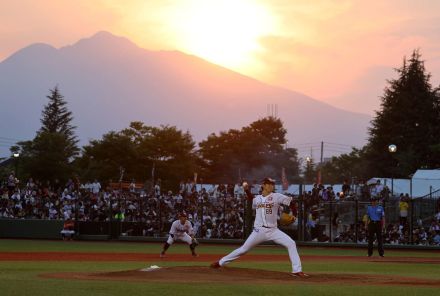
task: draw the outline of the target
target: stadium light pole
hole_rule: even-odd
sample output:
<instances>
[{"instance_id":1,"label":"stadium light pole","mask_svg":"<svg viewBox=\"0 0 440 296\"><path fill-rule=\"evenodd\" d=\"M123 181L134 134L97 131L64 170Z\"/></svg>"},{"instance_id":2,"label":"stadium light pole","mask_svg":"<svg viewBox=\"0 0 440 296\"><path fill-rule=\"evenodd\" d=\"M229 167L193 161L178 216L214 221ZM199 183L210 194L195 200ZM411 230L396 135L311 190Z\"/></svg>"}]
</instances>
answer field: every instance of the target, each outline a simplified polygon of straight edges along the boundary
<instances>
[{"instance_id":1,"label":"stadium light pole","mask_svg":"<svg viewBox=\"0 0 440 296\"><path fill-rule=\"evenodd\" d=\"M305 158L306 162L306 166L304 174L304 176L306 183L309 182L314 182L313 169L312 164L313 166L313 160L311 156L308 156Z\"/></svg>"},{"instance_id":2,"label":"stadium light pole","mask_svg":"<svg viewBox=\"0 0 440 296\"><path fill-rule=\"evenodd\" d=\"M15 168L15 176L17 180L18 178L18 163L20 154L16 152L14 153L13 153Z\"/></svg>"},{"instance_id":3,"label":"stadium light pole","mask_svg":"<svg viewBox=\"0 0 440 296\"><path fill-rule=\"evenodd\" d=\"M397 146L395 144L391 144L388 146L388 150L392 157L393 159L393 155L397 150ZM393 190L394 184L393 185L394 177L394 166L392 167L391 182L391 196L395 195L393 194Z\"/></svg>"}]
</instances>

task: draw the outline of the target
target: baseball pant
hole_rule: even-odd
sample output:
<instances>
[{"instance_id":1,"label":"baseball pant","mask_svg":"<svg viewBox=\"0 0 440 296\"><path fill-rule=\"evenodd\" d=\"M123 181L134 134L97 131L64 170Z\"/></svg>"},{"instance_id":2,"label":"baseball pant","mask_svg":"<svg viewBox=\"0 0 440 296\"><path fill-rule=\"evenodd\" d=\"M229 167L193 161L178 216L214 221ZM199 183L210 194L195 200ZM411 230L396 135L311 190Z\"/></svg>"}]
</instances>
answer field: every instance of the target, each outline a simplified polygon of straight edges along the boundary
<instances>
[{"instance_id":1,"label":"baseball pant","mask_svg":"<svg viewBox=\"0 0 440 296\"><path fill-rule=\"evenodd\" d=\"M257 245L270 240L274 242L287 248L289 256L292 266L292 272L301 272L302 268L300 258L297 251L296 244L288 235L281 231L277 228L271 228L257 227L253 231L242 246L224 257L220 259L219 264L223 266L237 259L241 256L245 254L250 250Z\"/></svg>"},{"instance_id":2,"label":"baseball pant","mask_svg":"<svg viewBox=\"0 0 440 296\"><path fill-rule=\"evenodd\" d=\"M171 245L177 240L181 240L181 241L185 242L190 245L192 244L192 240L191 236L190 236L186 233L185 233L181 235L174 235L170 234L167 241L168 244Z\"/></svg>"},{"instance_id":3,"label":"baseball pant","mask_svg":"<svg viewBox=\"0 0 440 296\"><path fill-rule=\"evenodd\" d=\"M382 228L381 221L370 221L368 225L368 254L370 257L373 253L373 249L374 237L376 234L376 238L378 243L378 251L379 255L383 256L384 254L383 243L382 232Z\"/></svg>"}]
</instances>

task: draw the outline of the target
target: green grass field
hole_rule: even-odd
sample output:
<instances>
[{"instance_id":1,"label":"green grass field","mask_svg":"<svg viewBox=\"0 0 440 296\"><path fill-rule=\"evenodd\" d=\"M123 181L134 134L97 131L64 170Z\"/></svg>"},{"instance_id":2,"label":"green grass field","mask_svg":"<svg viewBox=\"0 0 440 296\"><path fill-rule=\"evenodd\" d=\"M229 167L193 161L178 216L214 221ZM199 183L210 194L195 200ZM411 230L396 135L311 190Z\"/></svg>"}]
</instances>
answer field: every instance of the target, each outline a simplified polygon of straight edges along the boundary
<instances>
[{"instance_id":1,"label":"green grass field","mask_svg":"<svg viewBox=\"0 0 440 296\"><path fill-rule=\"evenodd\" d=\"M219 284L191 284L126 282L122 281L105 281L50 279L39 277L39 274L61 272L91 272L133 270L152 265L167 266L198 265L206 266L211 262L181 262L163 261L159 260L148 262L108 262L0 261L0 295L33 295L37 296L62 295L131 295L254 295L369 295L399 295L440 295L440 288L404 286L344 285L329 285L309 284L302 282L292 282L292 285L257 284L252 283L223 285ZM94 252L159 254L161 244L145 243L85 242L41 241L31 240L9 240L1 239L0 244L0 252ZM344 262L326 261L303 262L304 271L312 273L337 273L394 275L438 280L440 283L440 264L406 263ZM365 249L299 248L300 255L365 256ZM228 266L283 271L290 271L290 262L261 262L237 261ZM440 252L393 251L387 251L387 257L407 257L440 258ZM238 246L204 245L199 247L199 253L224 255ZM285 254L288 252L280 247L264 247L256 247L250 254ZM171 247L168 254L188 254L187 246L179 244Z\"/></svg>"}]
</instances>

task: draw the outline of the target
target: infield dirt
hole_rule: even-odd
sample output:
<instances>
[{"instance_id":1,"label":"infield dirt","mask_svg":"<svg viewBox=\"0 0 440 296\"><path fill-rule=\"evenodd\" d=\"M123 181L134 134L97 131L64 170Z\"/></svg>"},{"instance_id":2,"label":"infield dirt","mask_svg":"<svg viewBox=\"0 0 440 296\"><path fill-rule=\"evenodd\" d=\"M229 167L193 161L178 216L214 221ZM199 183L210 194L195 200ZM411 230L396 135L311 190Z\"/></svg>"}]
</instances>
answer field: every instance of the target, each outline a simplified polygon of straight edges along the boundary
<instances>
[{"instance_id":1,"label":"infield dirt","mask_svg":"<svg viewBox=\"0 0 440 296\"><path fill-rule=\"evenodd\" d=\"M210 283L263 284L325 284L364 285L379 285L440 287L440 281L436 280L425 279L384 275L330 274L314 273L308 278L301 278L293 277L289 272L282 272L252 269L242 268L229 268L229 267L214 269L208 267L192 266L184 267L163 267L147 271L135 270L99 273L76 273L68 272L62 273L42 274L41 277L48 278L52 278L78 280L99 280L122 281L148 282L165 283Z\"/></svg>"},{"instance_id":2,"label":"infield dirt","mask_svg":"<svg viewBox=\"0 0 440 296\"><path fill-rule=\"evenodd\" d=\"M110 261L127 261L156 262L160 267L160 262L204 262L208 266L191 266L163 267L149 271L134 270L100 273L77 273L69 272L45 274L39 276L46 278L54 278L76 280L96 280L177 283L200 283L275 284L294 284L299 283L310 284L379 285L440 287L440 281L436 280L419 278L377 274L350 274L340 273L336 274L330 273L312 273L310 278L295 278L288 272L282 272L242 268L224 267L217 269L208 268L209 262L213 262L219 259L222 255L203 254L198 257L193 257L189 254L170 254L163 258L159 258L159 254L129 253L94 253L72 252L0 252L0 261ZM338 262L371 262L379 264L388 263L404 263L433 264L440 265L440 258L398 257L386 257L332 256L303 255L301 258L303 263L320 261L325 262L333 261ZM289 261L288 255L261 255L249 254L240 258L240 261L269 262L276 262Z\"/></svg>"}]
</instances>

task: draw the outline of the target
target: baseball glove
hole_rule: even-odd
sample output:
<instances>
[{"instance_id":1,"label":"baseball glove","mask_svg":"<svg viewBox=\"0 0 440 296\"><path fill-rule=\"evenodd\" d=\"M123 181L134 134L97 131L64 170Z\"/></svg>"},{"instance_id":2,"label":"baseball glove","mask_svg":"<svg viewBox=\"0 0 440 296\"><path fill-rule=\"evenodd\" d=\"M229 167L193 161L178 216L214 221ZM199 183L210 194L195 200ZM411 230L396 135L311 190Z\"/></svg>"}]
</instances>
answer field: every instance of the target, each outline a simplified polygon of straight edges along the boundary
<instances>
[{"instance_id":1,"label":"baseball glove","mask_svg":"<svg viewBox=\"0 0 440 296\"><path fill-rule=\"evenodd\" d=\"M296 217L292 215L286 213L282 213L280 217L280 225L285 226L287 226L293 223L296 219Z\"/></svg>"}]
</instances>

